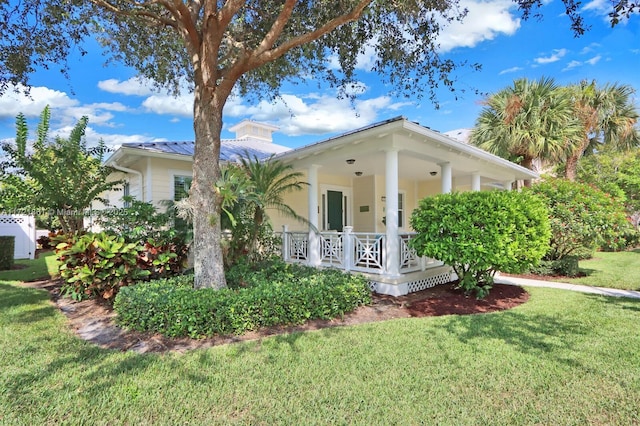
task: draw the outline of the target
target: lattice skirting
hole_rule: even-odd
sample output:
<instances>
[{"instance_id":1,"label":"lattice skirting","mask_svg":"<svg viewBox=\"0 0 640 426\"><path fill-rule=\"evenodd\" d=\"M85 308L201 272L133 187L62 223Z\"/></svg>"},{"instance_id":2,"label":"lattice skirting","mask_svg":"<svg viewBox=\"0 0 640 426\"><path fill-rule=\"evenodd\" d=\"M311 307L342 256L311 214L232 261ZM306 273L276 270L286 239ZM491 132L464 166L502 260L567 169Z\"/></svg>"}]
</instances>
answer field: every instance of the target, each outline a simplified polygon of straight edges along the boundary
<instances>
[{"instance_id":1,"label":"lattice skirting","mask_svg":"<svg viewBox=\"0 0 640 426\"><path fill-rule=\"evenodd\" d=\"M421 291L430 288L434 287L437 285L449 283L451 280L451 272L445 273L425 278L408 283L408 289L409 293Z\"/></svg>"},{"instance_id":2,"label":"lattice skirting","mask_svg":"<svg viewBox=\"0 0 640 426\"><path fill-rule=\"evenodd\" d=\"M450 283L452 278L450 270L435 275L421 278L399 284L388 284L372 280L368 282L368 286L372 291L380 293L393 295L397 296L420 291L443 284Z\"/></svg>"}]
</instances>

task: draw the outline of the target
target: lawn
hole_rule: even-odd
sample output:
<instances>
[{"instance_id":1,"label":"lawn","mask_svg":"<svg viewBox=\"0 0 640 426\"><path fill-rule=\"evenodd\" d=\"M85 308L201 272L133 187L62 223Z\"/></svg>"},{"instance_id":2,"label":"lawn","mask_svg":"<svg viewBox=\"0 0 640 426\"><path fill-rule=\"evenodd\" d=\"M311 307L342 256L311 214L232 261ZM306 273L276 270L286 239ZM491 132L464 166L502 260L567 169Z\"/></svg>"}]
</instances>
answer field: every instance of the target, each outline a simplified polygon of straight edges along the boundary
<instances>
[{"instance_id":1,"label":"lawn","mask_svg":"<svg viewBox=\"0 0 640 426\"><path fill-rule=\"evenodd\" d=\"M592 259L580 261L579 265L582 272L588 274L587 276L573 279L566 280L566 282L578 284L611 288L633 290L640 290L640 249L623 252L597 252Z\"/></svg>"},{"instance_id":2,"label":"lawn","mask_svg":"<svg viewBox=\"0 0 640 426\"><path fill-rule=\"evenodd\" d=\"M180 354L146 355L103 350L76 338L43 291L24 288L4 282L0 288L0 424L22 425L43 424L360 424L373 425L406 424L633 424L640 422L640 366L638 362L640 301L610 298L551 289L530 288L531 301L512 310L493 314L396 320L273 337Z\"/></svg>"},{"instance_id":3,"label":"lawn","mask_svg":"<svg viewBox=\"0 0 640 426\"><path fill-rule=\"evenodd\" d=\"M58 267L55 255L53 252L44 252L37 259L33 260L26 259L22 260L16 260L14 264L26 266L26 268L9 270L7 271L0 271L0 281L33 281L43 279L48 279L53 276L57 275L57 267Z\"/></svg>"}]
</instances>

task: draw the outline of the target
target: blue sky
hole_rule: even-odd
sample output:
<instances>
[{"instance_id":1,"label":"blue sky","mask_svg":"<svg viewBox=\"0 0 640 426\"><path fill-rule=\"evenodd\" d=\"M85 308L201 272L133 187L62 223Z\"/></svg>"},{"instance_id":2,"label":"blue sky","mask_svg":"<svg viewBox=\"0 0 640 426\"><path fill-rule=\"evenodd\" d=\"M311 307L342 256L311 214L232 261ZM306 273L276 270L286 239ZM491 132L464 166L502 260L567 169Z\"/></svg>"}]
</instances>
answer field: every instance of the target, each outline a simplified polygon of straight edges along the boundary
<instances>
[{"instance_id":1,"label":"blue sky","mask_svg":"<svg viewBox=\"0 0 640 426\"><path fill-rule=\"evenodd\" d=\"M468 8L469 14L463 23L447 28L440 37L441 55L456 60L482 63L482 70L458 69L456 88L466 92L457 94L457 99L446 91L439 91L439 110L426 99L391 98L376 74L367 72L368 56L362 55L358 77L364 90L354 104L337 99L334 89L319 90L316 84L285 86L282 91L283 102L251 102L237 97L229 101L224 112L225 129L246 118L270 123L282 129L273 136L276 143L296 147L376 122L400 115L442 132L472 127L481 109L482 95L475 94L474 89L484 93L494 92L509 85L517 78L554 77L559 84L576 83L583 79L628 84L640 91L640 16L636 15L612 29L607 21L608 1L596 0L584 4L582 12L592 29L579 38L574 37L567 17L562 14L562 5L558 0L548 1L542 9L543 18L521 21L513 2L508 0L461 0L461 5ZM106 67L99 46L90 44L88 56L70 59L71 80L67 80L55 69L38 71L33 75L31 99L9 92L0 97L0 141L15 137L15 117L20 111L34 122L46 104L52 107L52 133L66 135L81 116L89 116L88 141L92 145L101 138L112 148L126 142L193 140L192 113L192 96L187 92L176 98L152 90L149 85L136 79L135 70L112 64ZM634 101L640 109L640 92ZM225 130L222 137L233 137L232 133Z\"/></svg>"}]
</instances>

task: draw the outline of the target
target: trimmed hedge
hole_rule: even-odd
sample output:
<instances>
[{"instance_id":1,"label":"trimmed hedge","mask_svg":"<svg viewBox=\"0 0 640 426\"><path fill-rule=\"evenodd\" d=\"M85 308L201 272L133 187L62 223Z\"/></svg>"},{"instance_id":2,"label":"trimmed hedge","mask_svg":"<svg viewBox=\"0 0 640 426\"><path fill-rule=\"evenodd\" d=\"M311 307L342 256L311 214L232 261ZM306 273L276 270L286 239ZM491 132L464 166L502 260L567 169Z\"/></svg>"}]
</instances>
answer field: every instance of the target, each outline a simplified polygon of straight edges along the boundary
<instances>
[{"instance_id":1,"label":"trimmed hedge","mask_svg":"<svg viewBox=\"0 0 640 426\"><path fill-rule=\"evenodd\" d=\"M8 270L13 268L14 260L15 236L0 236L0 270Z\"/></svg>"},{"instance_id":2,"label":"trimmed hedge","mask_svg":"<svg viewBox=\"0 0 640 426\"><path fill-rule=\"evenodd\" d=\"M200 338L216 335L242 334L248 331L270 326L300 324L311 319L332 319L343 315L362 305L371 303L371 294L364 276L345 274L336 270L320 270L296 267L278 271L272 270L271 281L264 280L264 275L260 274L243 288L216 290L191 288L193 277L186 276L158 280L122 288L116 297L114 306L119 324L133 330L156 332L169 337L183 337Z\"/></svg>"}]
</instances>

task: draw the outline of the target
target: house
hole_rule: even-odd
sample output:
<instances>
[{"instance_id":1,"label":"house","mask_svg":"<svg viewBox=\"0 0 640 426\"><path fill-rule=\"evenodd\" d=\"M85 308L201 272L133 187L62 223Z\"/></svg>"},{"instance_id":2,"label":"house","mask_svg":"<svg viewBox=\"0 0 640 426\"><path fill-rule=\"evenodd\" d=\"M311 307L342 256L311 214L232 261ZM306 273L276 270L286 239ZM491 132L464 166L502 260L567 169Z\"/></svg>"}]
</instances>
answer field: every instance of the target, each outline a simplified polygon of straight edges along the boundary
<instances>
[{"instance_id":1,"label":"house","mask_svg":"<svg viewBox=\"0 0 640 426\"><path fill-rule=\"evenodd\" d=\"M407 245L413 234L408 222L411 213L422 198L452 191L509 190L516 180L537 178L537 173L401 117L397 117L296 149L288 149L275 145L261 145L264 154L274 153L276 159L301 172L308 184L302 192L289 194L286 202L299 214L315 225L315 230L274 213L271 217L275 229L282 229L284 260L361 272L367 276L373 290L384 294L401 295L451 281L451 269L437 260L418 257ZM109 160L109 164L137 179L135 188L145 201L176 198L190 174L192 146L163 144L125 145ZM235 127L239 141L257 141L254 131L261 128L259 123L244 122ZM270 144L272 128L267 128L267 133L261 141ZM131 183L129 193L135 195ZM254 147L253 143L241 142Z\"/></svg>"}]
</instances>

